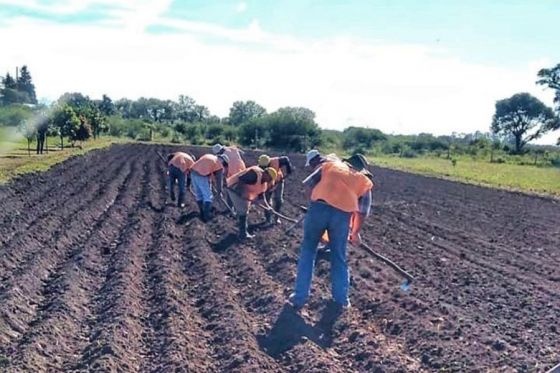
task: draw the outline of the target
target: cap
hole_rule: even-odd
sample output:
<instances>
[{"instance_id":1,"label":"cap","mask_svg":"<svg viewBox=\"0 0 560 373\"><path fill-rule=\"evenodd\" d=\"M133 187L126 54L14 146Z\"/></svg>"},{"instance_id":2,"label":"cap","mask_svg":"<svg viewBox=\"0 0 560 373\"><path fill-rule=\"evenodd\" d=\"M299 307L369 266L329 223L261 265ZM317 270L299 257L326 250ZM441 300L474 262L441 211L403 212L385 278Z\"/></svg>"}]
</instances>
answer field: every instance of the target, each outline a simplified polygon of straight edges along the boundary
<instances>
[{"instance_id":1,"label":"cap","mask_svg":"<svg viewBox=\"0 0 560 373\"><path fill-rule=\"evenodd\" d=\"M263 154L259 156L258 161L258 166L263 167L268 167L270 163L270 158L268 155L264 154Z\"/></svg>"},{"instance_id":2,"label":"cap","mask_svg":"<svg viewBox=\"0 0 560 373\"><path fill-rule=\"evenodd\" d=\"M215 144L212 148L213 153L215 154L219 154L224 148L221 144L217 143L218 144Z\"/></svg>"},{"instance_id":3,"label":"cap","mask_svg":"<svg viewBox=\"0 0 560 373\"><path fill-rule=\"evenodd\" d=\"M271 178L273 182L275 182L277 177L277 171L273 168L269 167L265 169L265 172L267 172Z\"/></svg>"},{"instance_id":4,"label":"cap","mask_svg":"<svg viewBox=\"0 0 560 373\"><path fill-rule=\"evenodd\" d=\"M308 151L306 155L306 162L305 166L309 166L310 165L310 161L314 158L318 156L320 156L320 152L318 150L314 149Z\"/></svg>"},{"instance_id":5,"label":"cap","mask_svg":"<svg viewBox=\"0 0 560 373\"><path fill-rule=\"evenodd\" d=\"M364 155L358 153L354 155L353 155L347 159L343 160L350 164L353 168L359 171L361 171L367 168L368 164L368 162Z\"/></svg>"}]
</instances>

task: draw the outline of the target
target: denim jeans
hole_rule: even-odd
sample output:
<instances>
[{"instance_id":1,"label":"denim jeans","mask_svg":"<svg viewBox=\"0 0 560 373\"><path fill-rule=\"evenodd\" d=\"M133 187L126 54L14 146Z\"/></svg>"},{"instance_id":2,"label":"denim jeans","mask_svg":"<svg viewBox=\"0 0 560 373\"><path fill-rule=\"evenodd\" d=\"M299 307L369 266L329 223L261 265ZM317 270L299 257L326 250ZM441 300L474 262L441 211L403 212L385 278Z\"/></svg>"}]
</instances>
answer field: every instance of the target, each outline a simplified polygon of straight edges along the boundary
<instances>
[{"instance_id":1,"label":"denim jeans","mask_svg":"<svg viewBox=\"0 0 560 373\"><path fill-rule=\"evenodd\" d=\"M169 191L171 199L175 199L174 189L175 181L178 180L178 185L179 189L178 196L178 203L184 203L185 187L185 180L186 178L184 173L178 168L172 165L170 165L168 169L169 175Z\"/></svg>"},{"instance_id":2,"label":"denim jeans","mask_svg":"<svg viewBox=\"0 0 560 373\"><path fill-rule=\"evenodd\" d=\"M196 201L199 202L213 202L213 196L211 188L210 180L210 176L201 176L196 172L192 170L191 175L192 183L195 195Z\"/></svg>"},{"instance_id":3,"label":"denim jeans","mask_svg":"<svg viewBox=\"0 0 560 373\"><path fill-rule=\"evenodd\" d=\"M344 306L349 304L348 296L349 286L349 274L346 257L347 246L351 213L345 212L321 202L311 202L304 220L304 236L301 246L297 269L297 274L295 288L292 299L295 304L302 305L306 303L308 298L312 280L318 244L324 231L327 230L330 239L331 259L331 290L334 301Z\"/></svg>"}]
</instances>

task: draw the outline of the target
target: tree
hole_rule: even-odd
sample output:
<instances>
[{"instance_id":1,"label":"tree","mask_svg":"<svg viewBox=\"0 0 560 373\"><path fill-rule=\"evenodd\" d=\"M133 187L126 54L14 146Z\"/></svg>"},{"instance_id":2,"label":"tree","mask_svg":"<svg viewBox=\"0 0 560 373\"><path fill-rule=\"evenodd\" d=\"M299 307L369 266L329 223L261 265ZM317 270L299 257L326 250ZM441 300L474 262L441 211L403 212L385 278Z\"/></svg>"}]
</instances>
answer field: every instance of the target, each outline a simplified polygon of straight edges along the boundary
<instances>
[{"instance_id":1,"label":"tree","mask_svg":"<svg viewBox=\"0 0 560 373\"><path fill-rule=\"evenodd\" d=\"M491 128L492 132L496 134L500 134L505 136L509 135L513 136L515 143L515 152L519 154L527 143L541 137L543 134L560 126L560 121L554 114L552 110L535 97L527 93L518 93L509 98L504 99L496 102L496 111L493 117Z\"/></svg>"},{"instance_id":2,"label":"tree","mask_svg":"<svg viewBox=\"0 0 560 373\"><path fill-rule=\"evenodd\" d=\"M1 105L7 105L19 103L26 102L26 94L23 93L17 90L17 83L9 73L5 75L7 76L2 79L2 83L3 87L0 91Z\"/></svg>"},{"instance_id":3,"label":"tree","mask_svg":"<svg viewBox=\"0 0 560 373\"><path fill-rule=\"evenodd\" d=\"M86 116L82 115L78 117L79 121L79 126L73 131L71 131L69 135L72 142L79 141L85 141L91 137L92 133L92 129L90 125Z\"/></svg>"},{"instance_id":4,"label":"tree","mask_svg":"<svg viewBox=\"0 0 560 373\"><path fill-rule=\"evenodd\" d=\"M560 63L554 67L547 69L541 69L538 73L539 80L537 80L537 84L541 85L546 86L551 89L555 90L555 96L554 101L557 105L557 109L560 113Z\"/></svg>"},{"instance_id":5,"label":"tree","mask_svg":"<svg viewBox=\"0 0 560 373\"><path fill-rule=\"evenodd\" d=\"M381 141L385 141L387 138L382 132L376 129L372 129L360 127L347 127L343 132L344 137L343 144L344 149L353 150L357 151L362 153L369 149L373 146L375 142Z\"/></svg>"},{"instance_id":6,"label":"tree","mask_svg":"<svg viewBox=\"0 0 560 373\"><path fill-rule=\"evenodd\" d=\"M36 96L35 87L33 83L32 84L32 79L28 69L26 65L21 68L20 75L18 78L16 83L17 87L17 90L25 94L25 99L24 103L37 104L37 100Z\"/></svg>"},{"instance_id":7,"label":"tree","mask_svg":"<svg viewBox=\"0 0 560 373\"><path fill-rule=\"evenodd\" d=\"M260 118L266 114L266 109L265 109L254 101L235 101L230 109L229 120L229 124L236 126L246 123L250 120L256 118Z\"/></svg>"},{"instance_id":8,"label":"tree","mask_svg":"<svg viewBox=\"0 0 560 373\"><path fill-rule=\"evenodd\" d=\"M102 99L102 100L97 102L97 107L103 115L108 116L114 115L116 113L116 109L115 106L112 101L107 95L103 94Z\"/></svg>"},{"instance_id":9,"label":"tree","mask_svg":"<svg viewBox=\"0 0 560 373\"><path fill-rule=\"evenodd\" d=\"M82 114L86 119L93 135L94 139L98 137L101 131L106 129L105 122L105 118L100 109L96 106L92 106Z\"/></svg>"},{"instance_id":10,"label":"tree","mask_svg":"<svg viewBox=\"0 0 560 373\"><path fill-rule=\"evenodd\" d=\"M64 144L63 140L65 136L70 138L74 138L76 133L79 129L81 124L80 120L71 106L67 105L63 105L56 108L52 115L51 122L58 130L61 142L61 148L64 149Z\"/></svg>"}]
</instances>

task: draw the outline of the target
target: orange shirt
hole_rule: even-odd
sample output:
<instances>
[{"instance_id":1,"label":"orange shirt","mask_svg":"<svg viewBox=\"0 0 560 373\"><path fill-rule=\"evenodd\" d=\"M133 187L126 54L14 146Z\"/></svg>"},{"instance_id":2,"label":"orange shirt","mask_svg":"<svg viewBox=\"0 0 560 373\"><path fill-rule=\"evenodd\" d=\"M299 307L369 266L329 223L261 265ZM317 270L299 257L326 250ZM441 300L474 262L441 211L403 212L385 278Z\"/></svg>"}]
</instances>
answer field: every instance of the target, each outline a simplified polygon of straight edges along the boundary
<instances>
[{"instance_id":1,"label":"orange shirt","mask_svg":"<svg viewBox=\"0 0 560 373\"><path fill-rule=\"evenodd\" d=\"M360 172L353 169L343 162L334 161L336 162L325 162L321 167L321 179L313 189L311 197L311 201L323 200L332 206L346 212L354 212L359 211L358 199L372 188L373 184L371 180Z\"/></svg>"},{"instance_id":2,"label":"orange shirt","mask_svg":"<svg viewBox=\"0 0 560 373\"><path fill-rule=\"evenodd\" d=\"M173 157L169 162L168 164L174 166L178 168L184 173L186 174L191 168L195 162L189 154L181 152L176 152Z\"/></svg>"},{"instance_id":3,"label":"orange shirt","mask_svg":"<svg viewBox=\"0 0 560 373\"><path fill-rule=\"evenodd\" d=\"M224 152L227 156L229 160L228 165L228 172L226 176L230 177L239 172L246 169L246 166L241 156L239 149L232 147L225 147Z\"/></svg>"},{"instance_id":4,"label":"orange shirt","mask_svg":"<svg viewBox=\"0 0 560 373\"><path fill-rule=\"evenodd\" d=\"M269 183L262 183L262 178L264 171L258 166L252 166L245 169L226 179L226 183L228 188L233 186L239 183L239 177L245 174L250 171L254 171L257 176L257 180L255 184L247 184L241 183L240 185L243 189L243 195L242 197L251 201L255 200L258 196L266 191Z\"/></svg>"},{"instance_id":5,"label":"orange shirt","mask_svg":"<svg viewBox=\"0 0 560 373\"><path fill-rule=\"evenodd\" d=\"M205 154L196 161L192 167L192 170L197 172L200 176L209 176L214 173L218 171L223 170L222 164L218 157L212 154Z\"/></svg>"}]
</instances>

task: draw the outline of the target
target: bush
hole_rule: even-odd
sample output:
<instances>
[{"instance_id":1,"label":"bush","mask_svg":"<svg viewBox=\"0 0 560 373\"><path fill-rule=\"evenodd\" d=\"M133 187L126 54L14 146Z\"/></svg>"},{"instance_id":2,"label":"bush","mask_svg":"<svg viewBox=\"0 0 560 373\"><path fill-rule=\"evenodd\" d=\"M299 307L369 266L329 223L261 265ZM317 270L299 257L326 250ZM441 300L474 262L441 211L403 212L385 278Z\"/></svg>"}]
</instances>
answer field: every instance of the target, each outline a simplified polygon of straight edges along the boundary
<instances>
[{"instance_id":1,"label":"bush","mask_svg":"<svg viewBox=\"0 0 560 373\"><path fill-rule=\"evenodd\" d=\"M0 125L13 126L17 126L26 120L30 119L33 115L33 111L30 107L23 105L15 104L5 106L0 108Z\"/></svg>"},{"instance_id":2,"label":"bush","mask_svg":"<svg viewBox=\"0 0 560 373\"><path fill-rule=\"evenodd\" d=\"M138 133L136 137L137 140L142 141L150 141L152 140L151 137L150 129L148 128L142 128Z\"/></svg>"}]
</instances>

